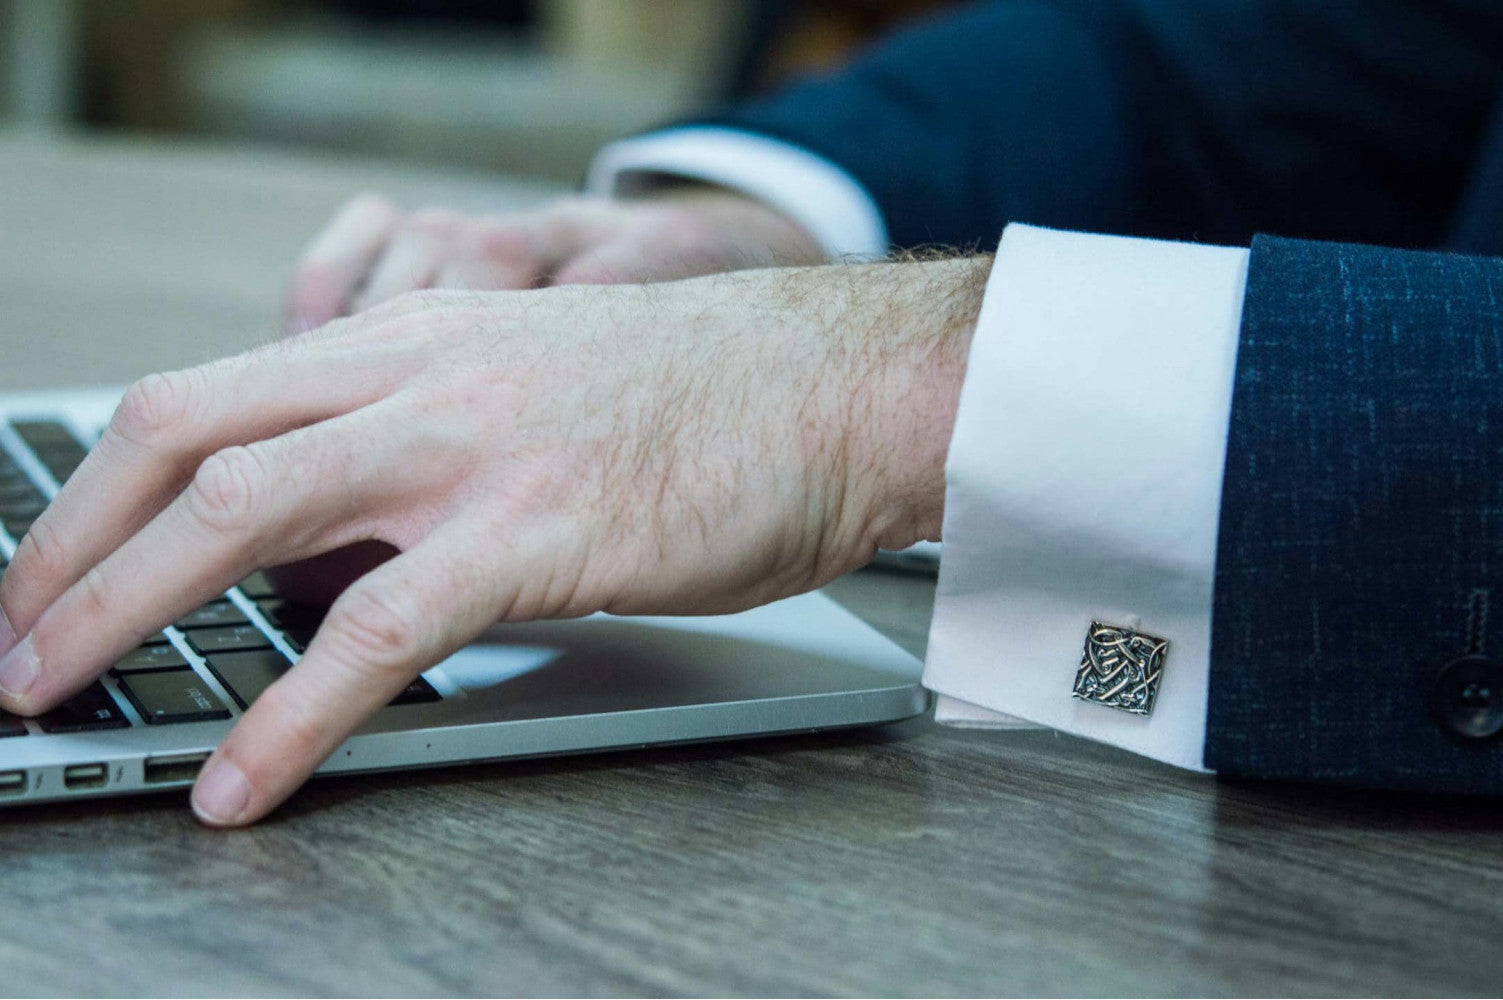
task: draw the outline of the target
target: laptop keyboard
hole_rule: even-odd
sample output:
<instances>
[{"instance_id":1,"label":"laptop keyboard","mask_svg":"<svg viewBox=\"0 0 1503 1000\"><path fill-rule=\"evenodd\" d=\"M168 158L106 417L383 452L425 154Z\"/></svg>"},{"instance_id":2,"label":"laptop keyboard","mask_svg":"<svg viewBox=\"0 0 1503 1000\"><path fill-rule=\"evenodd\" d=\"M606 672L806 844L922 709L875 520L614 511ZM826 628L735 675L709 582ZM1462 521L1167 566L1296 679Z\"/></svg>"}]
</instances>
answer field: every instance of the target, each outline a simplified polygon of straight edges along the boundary
<instances>
[{"instance_id":1,"label":"laptop keyboard","mask_svg":"<svg viewBox=\"0 0 1503 1000\"><path fill-rule=\"evenodd\" d=\"M0 738L222 720L239 714L288 669L311 641L322 618L322 610L282 600L264 574L254 574L222 597L204 604L120 659L105 677L66 703L31 721L0 711ZM48 504L49 494L28 472L29 458L60 487L81 463L87 451L64 423L48 420L16 420L9 423L17 455L0 448L0 523L10 547L0 539L0 574L8 565L8 555ZM390 705L395 706L439 701L440 693L419 676Z\"/></svg>"}]
</instances>

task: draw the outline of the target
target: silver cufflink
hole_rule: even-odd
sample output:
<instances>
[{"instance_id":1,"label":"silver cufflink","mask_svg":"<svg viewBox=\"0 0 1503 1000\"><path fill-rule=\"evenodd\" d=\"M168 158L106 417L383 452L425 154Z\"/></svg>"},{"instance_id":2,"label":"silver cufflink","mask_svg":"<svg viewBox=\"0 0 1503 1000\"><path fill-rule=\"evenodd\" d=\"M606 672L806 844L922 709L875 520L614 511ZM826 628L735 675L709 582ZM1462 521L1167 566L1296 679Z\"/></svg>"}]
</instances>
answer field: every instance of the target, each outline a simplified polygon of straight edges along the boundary
<instances>
[{"instance_id":1,"label":"silver cufflink","mask_svg":"<svg viewBox=\"0 0 1503 1000\"><path fill-rule=\"evenodd\" d=\"M1075 677L1073 692L1075 698L1143 716L1151 714L1159 685L1168 641L1126 628L1093 621L1090 625L1080 666Z\"/></svg>"}]
</instances>

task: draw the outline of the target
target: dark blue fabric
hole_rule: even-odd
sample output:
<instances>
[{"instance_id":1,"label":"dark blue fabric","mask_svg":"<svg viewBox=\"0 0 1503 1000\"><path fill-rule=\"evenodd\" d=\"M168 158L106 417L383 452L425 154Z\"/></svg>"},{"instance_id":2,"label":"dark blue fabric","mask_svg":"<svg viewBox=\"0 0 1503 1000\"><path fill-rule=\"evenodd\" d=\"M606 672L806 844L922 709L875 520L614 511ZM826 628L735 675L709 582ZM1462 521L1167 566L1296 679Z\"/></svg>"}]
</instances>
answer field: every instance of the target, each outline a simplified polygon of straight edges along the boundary
<instances>
[{"instance_id":1,"label":"dark blue fabric","mask_svg":"<svg viewBox=\"0 0 1503 1000\"><path fill-rule=\"evenodd\" d=\"M1503 740L1463 742L1430 718L1426 699L1440 667L1468 650L1468 613L1472 592L1482 589L1503 601L1503 259L1259 237L1252 245L1225 470L1216 574L1206 764L1221 773L1430 790L1503 793Z\"/></svg>"},{"instance_id":2,"label":"dark blue fabric","mask_svg":"<svg viewBox=\"0 0 1503 1000\"><path fill-rule=\"evenodd\" d=\"M872 193L898 246L934 243L991 247L1007 222L1246 245L1255 232L1422 247L1444 244L1466 192L1493 189L1473 176L1503 74L1503 3L1490 0L1007 0L975 6L898 34L847 70L702 120L757 131L803 146L843 166ZM1479 226L1467 231L1494 242L1469 248L1503 250L1503 227ZM1495 185L1503 191L1503 161Z\"/></svg>"},{"instance_id":3,"label":"dark blue fabric","mask_svg":"<svg viewBox=\"0 0 1503 1000\"><path fill-rule=\"evenodd\" d=\"M896 244L992 244L1007 222L1021 221L1066 228L1244 244L1257 232L1415 247L1455 246L1503 254L1503 1L1481 0L1014 0L978 6L894 37L850 69L704 120L758 131L803 146L845 167L876 199ZM1441 666L1470 649L1466 628L1473 591L1503 589L1503 261L1259 237L1253 247L1228 448L1217 567L1206 763L1223 773L1417 789L1503 793L1503 739L1466 744L1431 720L1426 698Z\"/></svg>"}]
</instances>

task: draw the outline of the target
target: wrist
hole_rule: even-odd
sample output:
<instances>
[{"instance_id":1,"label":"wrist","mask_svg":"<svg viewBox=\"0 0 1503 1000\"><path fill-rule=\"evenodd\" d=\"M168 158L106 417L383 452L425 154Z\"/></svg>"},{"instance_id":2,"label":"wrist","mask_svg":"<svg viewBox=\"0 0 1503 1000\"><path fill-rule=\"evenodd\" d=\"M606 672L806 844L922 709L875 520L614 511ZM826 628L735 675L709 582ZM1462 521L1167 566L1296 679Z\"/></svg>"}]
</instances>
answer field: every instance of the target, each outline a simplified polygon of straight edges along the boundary
<instances>
[{"instance_id":1,"label":"wrist","mask_svg":"<svg viewBox=\"0 0 1503 1000\"><path fill-rule=\"evenodd\" d=\"M847 432L866 503L864 535L871 546L898 550L921 540L939 541L944 512L945 466L970 348L992 260L988 255L927 261L878 265L876 299L882 303L879 324L869 339L870 374L852 402Z\"/></svg>"}]
</instances>

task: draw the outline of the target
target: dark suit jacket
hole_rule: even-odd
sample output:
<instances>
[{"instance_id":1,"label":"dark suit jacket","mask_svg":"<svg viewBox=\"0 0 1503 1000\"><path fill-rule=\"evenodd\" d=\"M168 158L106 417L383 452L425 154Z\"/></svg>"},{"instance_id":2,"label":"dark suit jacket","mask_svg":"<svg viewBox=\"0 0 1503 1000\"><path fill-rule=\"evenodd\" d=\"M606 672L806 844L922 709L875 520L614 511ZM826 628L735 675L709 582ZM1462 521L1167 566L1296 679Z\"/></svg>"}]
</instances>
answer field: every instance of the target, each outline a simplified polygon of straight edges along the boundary
<instances>
[{"instance_id":1,"label":"dark suit jacket","mask_svg":"<svg viewBox=\"0 0 1503 1000\"><path fill-rule=\"evenodd\" d=\"M991 247L1006 222L1244 245L1257 233L1428 248L1450 245L1475 252L1503 252L1503 4L1493 0L1007 0L967 8L895 36L847 70L705 119L783 138L839 162L873 194L899 247L933 243Z\"/></svg>"},{"instance_id":2,"label":"dark suit jacket","mask_svg":"<svg viewBox=\"0 0 1503 1000\"><path fill-rule=\"evenodd\" d=\"M874 195L896 244L992 245L1008 222L1252 245L1225 472L1216 580L1206 763L1222 773L1503 794L1503 673L1489 652L1503 653L1503 260L1452 253L1381 249L1308 238L1503 253L1503 4L1494 0L1016 0L976 7L893 38L851 69L706 120L766 133L808 148L843 166ZM1252 238L1260 230L1307 239Z\"/></svg>"}]
</instances>

